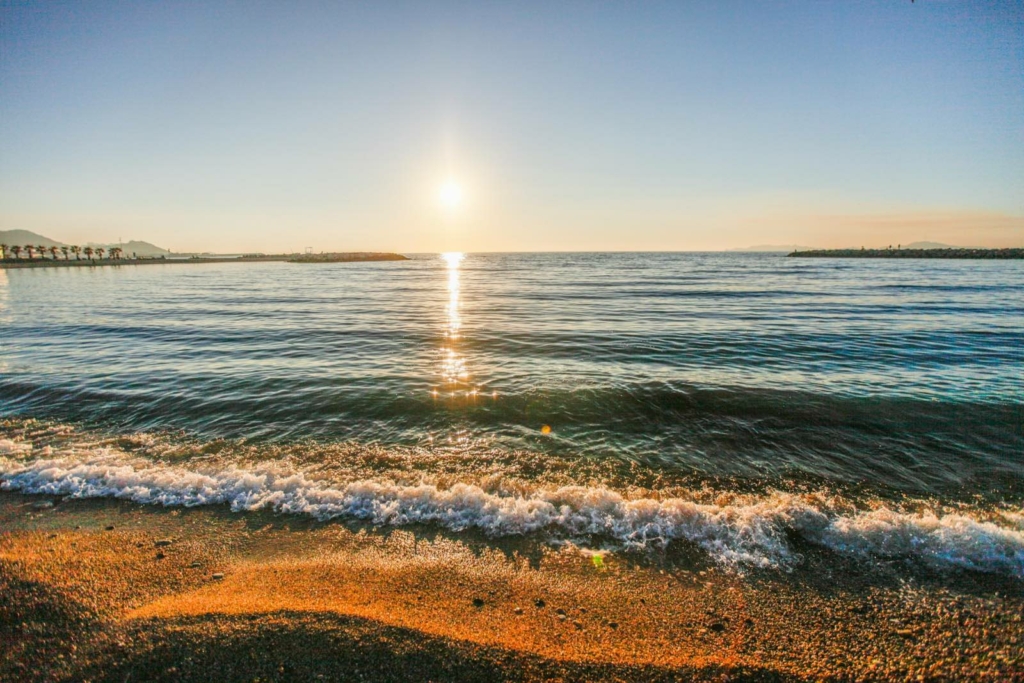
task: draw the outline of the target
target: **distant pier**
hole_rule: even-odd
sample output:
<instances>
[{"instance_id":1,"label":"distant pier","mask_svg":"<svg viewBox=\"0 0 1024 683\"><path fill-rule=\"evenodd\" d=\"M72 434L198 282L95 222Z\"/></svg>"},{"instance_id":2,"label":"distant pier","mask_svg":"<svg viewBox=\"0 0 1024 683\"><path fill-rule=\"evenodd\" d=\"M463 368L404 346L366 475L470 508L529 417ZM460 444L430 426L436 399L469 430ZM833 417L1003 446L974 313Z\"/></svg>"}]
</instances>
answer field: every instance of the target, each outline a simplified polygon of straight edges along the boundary
<instances>
[{"instance_id":1,"label":"distant pier","mask_svg":"<svg viewBox=\"0 0 1024 683\"><path fill-rule=\"evenodd\" d=\"M125 258L82 259L38 258L10 258L0 259L0 268L14 269L23 268L73 267L119 266L132 265L164 265L187 264L274 262L311 263L329 263L408 260L408 256L392 253L360 252L342 253L302 254L286 254L270 255L256 254L237 256L213 256Z\"/></svg>"},{"instance_id":2,"label":"distant pier","mask_svg":"<svg viewBox=\"0 0 1024 683\"><path fill-rule=\"evenodd\" d=\"M837 258L894 258L917 259L1024 259L1024 248L988 249L953 248L918 249L835 249L795 251L787 255L791 257L818 258L828 257Z\"/></svg>"}]
</instances>

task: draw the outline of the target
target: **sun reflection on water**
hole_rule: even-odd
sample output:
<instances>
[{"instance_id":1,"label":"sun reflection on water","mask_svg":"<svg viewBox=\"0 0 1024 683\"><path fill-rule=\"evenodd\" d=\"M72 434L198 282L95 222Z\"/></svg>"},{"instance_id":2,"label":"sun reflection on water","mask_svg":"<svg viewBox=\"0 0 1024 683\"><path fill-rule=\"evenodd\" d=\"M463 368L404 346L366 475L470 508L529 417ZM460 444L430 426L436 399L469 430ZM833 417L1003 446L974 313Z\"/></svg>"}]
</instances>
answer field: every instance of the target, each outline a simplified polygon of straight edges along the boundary
<instances>
[{"instance_id":1,"label":"sun reflection on water","mask_svg":"<svg viewBox=\"0 0 1024 683\"><path fill-rule=\"evenodd\" d=\"M472 381L465 357L458 349L461 338L462 318L460 311L461 288L460 267L465 257L462 252L449 252L441 255L442 260L446 261L448 297L445 322L444 342L440 350L440 372L442 385L431 389L432 396L436 399L445 398L451 400L458 399L474 401L482 394L483 390L479 384ZM496 392L491 392L491 398L496 398Z\"/></svg>"},{"instance_id":2,"label":"sun reflection on water","mask_svg":"<svg viewBox=\"0 0 1024 683\"><path fill-rule=\"evenodd\" d=\"M465 255L460 252L450 252L441 255L447 264L448 278L448 292L449 296L446 308L446 328L445 332L446 344L442 351L442 378L451 390L455 389L461 380L468 379L468 372L465 365L465 358L456 351L456 345L460 336L461 318L459 310L460 289L460 265Z\"/></svg>"}]
</instances>

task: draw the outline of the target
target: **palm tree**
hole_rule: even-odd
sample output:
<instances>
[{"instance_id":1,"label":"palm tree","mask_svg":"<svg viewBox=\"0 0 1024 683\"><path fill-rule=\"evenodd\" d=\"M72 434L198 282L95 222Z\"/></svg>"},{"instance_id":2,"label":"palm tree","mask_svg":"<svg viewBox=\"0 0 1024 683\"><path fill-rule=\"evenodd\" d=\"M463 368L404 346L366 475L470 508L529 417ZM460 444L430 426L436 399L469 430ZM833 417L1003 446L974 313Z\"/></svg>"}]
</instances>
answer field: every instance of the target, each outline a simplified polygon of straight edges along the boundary
<instances>
[{"instance_id":1,"label":"palm tree","mask_svg":"<svg viewBox=\"0 0 1024 683\"><path fill-rule=\"evenodd\" d=\"M68 246L61 246L60 249L64 256L66 262L68 260L69 248Z\"/></svg>"},{"instance_id":2,"label":"palm tree","mask_svg":"<svg viewBox=\"0 0 1024 683\"><path fill-rule=\"evenodd\" d=\"M42 245L38 245L37 244L36 249L39 253L41 259L45 259L46 247Z\"/></svg>"},{"instance_id":3,"label":"palm tree","mask_svg":"<svg viewBox=\"0 0 1024 683\"><path fill-rule=\"evenodd\" d=\"M80 260L80 254L82 250L81 247L77 246L78 245L74 245L70 247L70 251L76 255L76 260Z\"/></svg>"},{"instance_id":4,"label":"palm tree","mask_svg":"<svg viewBox=\"0 0 1024 683\"><path fill-rule=\"evenodd\" d=\"M57 260L57 253L60 249L56 246L51 246L49 249L50 252L53 260Z\"/></svg>"},{"instance_id":5,"label":"palm tree","mask_svg":"<svg viewBox=\"0 0 1024 683\"><path fill-rule=\"evenodd\" d=\"M0 259L6 259L8 254L9 249L8 245L4 244L0 244Z\"/></svg>"},{"instance_id":6,"label":"palm tree","mask_svg":"<svg viewBox=\"0 0 1024 683\"><path fill-rule=\"evenodd\" d=\"M92 256L94 252L93 248L88 246L84 248L83 252L87 257L91 262L92 260Z\"/></svg>"},{"instance_id":7,"label":"palm tree","mask_svg":"<svg viewBox=\"0 0 1024 683\"><path fill-rule=\"evenodd\" d=\"M119 247L115 247L110 250L110 254L112 258L120 260L122 257L123 249Z\"/></svg>"},{"instance_id":8,"label":"palm tree","mask_svg":"<svg viewBox=\"0 0 1024 683\"><path fill-rule=\"evenodd\" d=\"M99 246L96 250L99 259L102 260L104 255L105 249Z\"/></svg>"},{"instance_id":9,"label":"palm tree","mask_svg":"<svg viewBox=\"0 0 1024 683\"><path fill-rule=\"evenodd\" d=\"M34 257L34 252L35 248L33 245L29 244L24 247L28 254L28 259L33 259Z\"/></svg>"},{"instance_id":10,"label":"palm tree","mask_svg":"<svg viewBox=\"0 0 1024 683\"><path fill-rule=\"evenodd\" d=\"M20 254L22 250L22 247L18 245L10 246L11 253L14 254L15 258L20 258Z\"/></svg>"}]
</instances>

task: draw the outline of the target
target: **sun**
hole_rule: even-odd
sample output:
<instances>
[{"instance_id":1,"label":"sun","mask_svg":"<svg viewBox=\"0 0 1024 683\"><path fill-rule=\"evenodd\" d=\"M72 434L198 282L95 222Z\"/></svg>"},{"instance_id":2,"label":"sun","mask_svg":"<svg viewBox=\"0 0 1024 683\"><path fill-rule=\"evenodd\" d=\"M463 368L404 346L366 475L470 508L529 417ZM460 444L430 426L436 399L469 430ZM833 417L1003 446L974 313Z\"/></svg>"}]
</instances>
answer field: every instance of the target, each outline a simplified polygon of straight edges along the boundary
<instances>
[{"instance_id":1,"label":"sun","mask_svg":"<svg viewBox=\"0 0 1024 683\"><path fill-rule=\"evenodd\" d=\"M462 204L464 195L462 187L457 181L450 179L442 184L438 191L438 199L442 206L448 209L456 209Z\"/></svg>"}]
</instances>

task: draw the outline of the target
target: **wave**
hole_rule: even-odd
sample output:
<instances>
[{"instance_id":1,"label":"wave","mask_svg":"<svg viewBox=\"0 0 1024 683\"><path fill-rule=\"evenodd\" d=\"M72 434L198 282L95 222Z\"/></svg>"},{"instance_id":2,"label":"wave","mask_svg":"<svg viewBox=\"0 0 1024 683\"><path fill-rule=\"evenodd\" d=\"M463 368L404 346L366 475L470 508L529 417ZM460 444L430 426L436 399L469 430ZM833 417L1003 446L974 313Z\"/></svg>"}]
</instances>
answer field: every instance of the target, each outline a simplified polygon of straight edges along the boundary
<instances>
[{"instance_id":1,"label":"wave","mask_svg":"<svg viewBox=\"0 0 1024 683\"><path fill-rule=\"evenodd\" d=\"M165 506L229 505L233 511L273 510L280 513L306 515L322 520L342 518L365 520L377 525L435 524L454 531L477 529L494 537L546 532L560 538L609 538L622 548L656 547L683 540L701 547L715 562L734 567L788 568L800 560L791 543L791 535L847 556L914 559L940 569L958 568L1005 574L1024 580L1024 529L1017 511L1004 516L1010 527L964 514L907 513L886 507L857 511L820 495L802 495L779 492L715 504L683 499L628 498L608 488L576 486L534 490L513 494L488 491L474 484L458 483L444 488L429 484L405 485L386 481L364 480L342 483L320 480L282 467L246 468L229 466L214 470L192 469L155 463L105 447L67 454L41 449L41 458L32 459L31 445L0 439L0 490L77 498L109 497Z\"/></svg>"}]
</instances>

